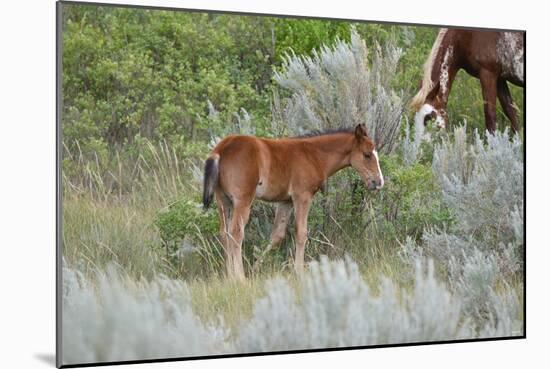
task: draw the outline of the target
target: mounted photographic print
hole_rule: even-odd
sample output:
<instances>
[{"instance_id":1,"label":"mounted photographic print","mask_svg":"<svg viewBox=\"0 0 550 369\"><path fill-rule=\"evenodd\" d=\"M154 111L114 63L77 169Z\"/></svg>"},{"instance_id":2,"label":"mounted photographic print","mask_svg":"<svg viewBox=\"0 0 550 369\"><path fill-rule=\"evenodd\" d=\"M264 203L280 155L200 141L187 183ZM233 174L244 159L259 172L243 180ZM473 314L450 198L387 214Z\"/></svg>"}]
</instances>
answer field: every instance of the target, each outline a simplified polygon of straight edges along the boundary
<instances>
[{"instance_id":1,"label":"mounted photographic print","mask_svg":"<svg viewBox=\"0 0 550 369\"><path fill-rule=\"evenodd\" d=\"M525 103L525 32L315 18L67 2L58 2L58 308L57 365L70 366L316 351L525 337Z\"/></svg>"}]
</instances>

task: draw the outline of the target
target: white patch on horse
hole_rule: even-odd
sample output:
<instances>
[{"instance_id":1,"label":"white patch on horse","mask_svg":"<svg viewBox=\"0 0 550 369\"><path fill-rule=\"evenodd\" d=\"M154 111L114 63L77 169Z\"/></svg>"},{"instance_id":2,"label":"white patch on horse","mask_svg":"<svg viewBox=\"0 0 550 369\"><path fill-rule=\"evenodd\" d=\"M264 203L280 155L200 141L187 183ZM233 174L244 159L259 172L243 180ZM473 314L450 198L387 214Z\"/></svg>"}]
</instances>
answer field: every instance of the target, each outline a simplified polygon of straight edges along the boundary
<instances>
[{"instance_id":1,"label":"white patch on horse","mask_svg":"<svg viewBox=\"0 0 550 369\"><path fill-rule=\"evenodd\" d=\"M446 95L449 81L449 60L452 56L453 52L453 47L449 46L446 51L443 60L441 67L440 76L440 87L443 94Z\"/></svg>"},{"instance_id":2,"label":"white patch on horse","mask_svg":"<svg viewBox=\"0 0 550 369\"><path fill-rule=\"evenodd\" d=\"M510 78L515 79L523 83L524 81L524 47L521 33L509 32L503 32L499 38L498 37L496 52L497 50L497 57L502 67L502 73L505 78Z\"/></svg>"},{"instance_id":3,"label":"white patch on horse","mask_svg":"<svg viewBox=\"0 0 550 369\"><path fill-rule=\"evenodd\" d=\"M420 137L424 140L430 141L428 140L430 139L429 135L424 133L425 129L424 120L425 117L435 111L436 115L435 123L438 128L445 128L445 121L442 116L438 113L432 105L425 103L415 115L414 122L415 120L415 136Z\"/></svg>"},{"instance_id":4,"label":"white patch on horse","mask_svg":"<svg viewBox=\"0 0 550 369\"><path fill-rule=\"evenodd\" d=\"M425 104L416 112L414 120L415 122L415 135L419 135L421 137L423 136L425 127L424 126L424 119L426 115L430 114L435 110L432 105L429 104Z\"/></svg>"},{"instance_id":5,"label":"white patch on horse","mask_svg":"<svg viewBox=\"0 0 550 369\"><path fill-rule=\"evenodd\" d=\"M378 171L380 176L380 184L375 188L378 189L379 189L383 187L384 185L384 180L382 172L379 164L379 160L378 155L376 150L373 150L373 154L376 160L377 166Z\"/></svg>"},{"instance_id":6,"label":"white patch on horse","mask_svg":"<svg viewBox=\"0 0 550 369\"><path fill-rule=\"evenodd\" d=\"M438 128L442 129L446 127L445 120L438 114L437 114L435 122L437 127Z\"/></svg>"}]
</instances>

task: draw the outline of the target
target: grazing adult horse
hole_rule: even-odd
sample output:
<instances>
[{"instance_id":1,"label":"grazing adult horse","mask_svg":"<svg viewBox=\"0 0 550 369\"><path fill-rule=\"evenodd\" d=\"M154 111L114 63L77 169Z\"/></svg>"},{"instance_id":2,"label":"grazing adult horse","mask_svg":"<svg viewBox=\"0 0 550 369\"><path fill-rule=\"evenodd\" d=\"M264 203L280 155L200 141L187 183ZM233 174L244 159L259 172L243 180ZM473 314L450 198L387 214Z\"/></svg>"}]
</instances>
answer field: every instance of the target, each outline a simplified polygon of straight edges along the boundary
<instances>
[{"instance_id":1,"label":"grazing adult horse","mask_svg":"<svg viewBox=\"0 0 550 369\"><path fill-rule=\"evenodd\" d=\"M244 273L241 250L245 227L248 221L252 202L256 198L270 202L278 202L271 238L271 246L276 246L284 239L288 222L293 208L295 213L296 235L295 269L300 272L303 268L305 244L307 240L307 218L313 196L334 173L350 165L358 172L369 189L380 189L384 183L374 142L368 137L365 125L361 124L354 128L322 133L313 136L277 139L260 138L252 136L234 135L224 138L213 150L205 163L203 204L206 209L209 205L214 194L219 212L221 241L224 249L228 276L244 280Z\"/></svg>"},{"instance_id":2,"label":"grazing adult horse","mask_svg":"<svg viewBox=\"0 0 550 369\"><path fill-rule=\"evenodd\" d=\"M518 120L516 112L507 82L524 88L524 34L520 32L507 32L479 31L442 28L439 33L424 67L424 75L421 88L411 102L411 106L416 112L415 121L425 123L429 118L434 119L438 128L444 128L448 122L446 108L452 84L457 72L462 68L469 74L480 80L484 105L484 111L486 127L492 133L496 128L496 99L498 98L506 116L510 121L514 131L518 131Z\"/></svg>"}]
</instances>

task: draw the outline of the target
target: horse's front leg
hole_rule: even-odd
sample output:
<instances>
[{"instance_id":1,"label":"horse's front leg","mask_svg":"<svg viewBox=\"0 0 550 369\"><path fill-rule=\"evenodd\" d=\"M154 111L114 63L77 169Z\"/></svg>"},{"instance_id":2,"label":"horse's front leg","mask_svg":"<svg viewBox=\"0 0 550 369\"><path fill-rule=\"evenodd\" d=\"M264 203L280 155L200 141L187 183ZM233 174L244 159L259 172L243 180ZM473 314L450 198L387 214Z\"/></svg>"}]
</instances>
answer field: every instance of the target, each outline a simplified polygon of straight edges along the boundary
<instances>
[{"instance_id":1,"label":"horse's front leg","mask_svg":"<svg viewBox=\"0 0 550 369\"><path fill-rule=\"evenodd\" d=\"M295 241L296 245L295 261L294 266L297 273L303 271L305 251L305 245L307 241L307 221L313 195L308 193L302 194L293 197L293 203L295 211L296 231Z\"/></svg>"},{"instance_id":2,"label":"horse's front leg","mask_svg":"<svg viewBox=\"0 0 550 369\"><path fill-rule=\"evenodd\" d=\"M255 271L259 269L260 266L263 262L264 257L274 248L278 247L286 236L286 230L291 214L293 206L291 201L285 201L279 203L276 210L275 218L272 230L269 244L262 253L256 260L254 263L253 268Z\"/></svg>"},{"instance_id":3,"label":"horse's front leg","mask_svg":"<svg viewBox=\"0 0 550 369\"><path fill-rule=\"evenodd\" d=\"M487 130L492 134L496 129L496 109L497 87L497 79L496 75L492 72L484 69L480 71L480 76L479 74L484 104L484 111L486 126Z\"/></svg>"}]
</instances>

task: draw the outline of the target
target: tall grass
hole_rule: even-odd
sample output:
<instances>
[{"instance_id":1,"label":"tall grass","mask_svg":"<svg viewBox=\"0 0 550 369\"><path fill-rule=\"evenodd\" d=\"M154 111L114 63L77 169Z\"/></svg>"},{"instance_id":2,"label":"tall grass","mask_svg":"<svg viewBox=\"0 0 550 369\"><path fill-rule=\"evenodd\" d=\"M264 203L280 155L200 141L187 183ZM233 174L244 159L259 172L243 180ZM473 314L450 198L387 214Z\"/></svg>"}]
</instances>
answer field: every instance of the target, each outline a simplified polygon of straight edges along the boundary
<instances>
[{"instance_id":1,"label":"tall grass","mask_svg":"<svg viewBox=\"0 0 550 369\"><path fill-rule=\"evenodd\" d=\"M175 276L174 264L169 261L170 253L165 247L154 224L159 211L180 200L184 194L197 192L200 185L192 178L198 162L194 155L189 154L183 157L176 149L165 142L154 144L144 139L139 148L132 152L117 150L112 154L87 158L81 151L71 152L66 146L64 151L63 190L63 253L69 265L82 264L87 268L103 267L109 263L117 264L134 277L152 276L156 271Z\"/></svg>"}]
</instances>

